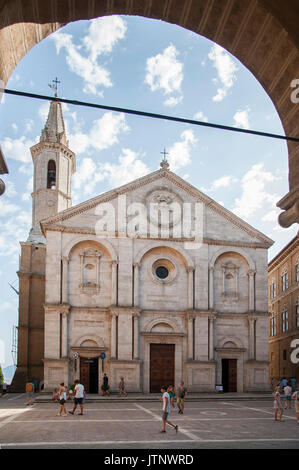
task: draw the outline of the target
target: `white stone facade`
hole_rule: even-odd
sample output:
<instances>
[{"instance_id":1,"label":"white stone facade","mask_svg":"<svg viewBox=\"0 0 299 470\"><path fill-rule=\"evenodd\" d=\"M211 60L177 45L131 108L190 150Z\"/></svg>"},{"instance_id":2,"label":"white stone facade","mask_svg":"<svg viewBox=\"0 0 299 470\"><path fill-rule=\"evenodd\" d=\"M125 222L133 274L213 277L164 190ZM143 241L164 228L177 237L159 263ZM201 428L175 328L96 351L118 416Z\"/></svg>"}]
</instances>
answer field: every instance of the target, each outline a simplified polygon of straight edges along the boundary
<instances>
[{"instance_id":1,"label":"white stone facade","mask_svg":"<svg viewBox=\"0 0 299 470\"><path fill-rule=\"evenodd\" d=\"M173 372L171 379L176 386L183 379L190 391L215 391L215 386L225 380L234 381L235 392L268 390L267 250L273 242L167 169L163 169L49 218L41 224L47 247L46 267L45 338L44 377L45 389L53 389L61 380L68 384L80 377L80 360L98 358L98 393L102 382L103 371L107 373L112 390L117 390L120 377L124 377L128 391L148 393L155 373L151 358L151 344L174 345ZM191 208L182 227L181 218L173 212L167 226L161 218L149 217L150 203L155 203L163 210L175 203L182 211L186 202ZM194 208L197 203L199 210L199 223L192 237L182 231L195 216ZM113 207L118 224L114 229L109 220L103 224L108 203ZM167 278L159 278L155 272L160 265L167 271ZM121 206L126 208L125 221L121 222ZM143 222L135 216L143 210ZM226 366L233 367L233 372L223 372ZM100 360L100 354L104 352L107 358Z\"/></svg>"}]
</instances>

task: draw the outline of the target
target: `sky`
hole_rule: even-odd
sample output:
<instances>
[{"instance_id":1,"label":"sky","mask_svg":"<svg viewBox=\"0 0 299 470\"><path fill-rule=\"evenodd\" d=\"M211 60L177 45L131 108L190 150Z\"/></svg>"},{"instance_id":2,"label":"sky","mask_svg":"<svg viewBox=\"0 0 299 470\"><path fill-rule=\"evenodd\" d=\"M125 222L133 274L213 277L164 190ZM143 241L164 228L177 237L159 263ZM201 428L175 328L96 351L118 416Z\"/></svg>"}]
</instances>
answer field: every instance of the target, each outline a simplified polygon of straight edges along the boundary
<instances>
[{"instance_id":1,"label":"sky","mask_svg":"<svg viewBox=\"0 0 299 470\"><path fill-rule=\"evenodd\" d=\"M33 48L18 65L7 84L6 88L53 96L53 91L48 85L58 76L58 96L65 98L182 117L284 135L280 119L271 100L253 74L234 57L217 44L183 28L160 21L128 16L111 16L92 20L72 23L51 35ZM275 205L288 191L288 157L286 141L219 130L203 127L63 104L63 111L69 145L76 155L77 172L73 177L72 193L73 205L79 203L158 169L164 147L169 154L168 161L172 171L276 242L268 251L270 261L298 232L297 223L288 229L281 228L276 220L280 211ZM5 95L0 105L0 142L9 170L9 175L3 175L7 190L0 200L0 363L4 367L12 364L12 329L18 322L18 296L9 284L18 289L18 267L21 241L26 241L31 227L31 200L33 168L30 147L38 141L47 118L49 102Z\"/></svg>"}]
</instances>

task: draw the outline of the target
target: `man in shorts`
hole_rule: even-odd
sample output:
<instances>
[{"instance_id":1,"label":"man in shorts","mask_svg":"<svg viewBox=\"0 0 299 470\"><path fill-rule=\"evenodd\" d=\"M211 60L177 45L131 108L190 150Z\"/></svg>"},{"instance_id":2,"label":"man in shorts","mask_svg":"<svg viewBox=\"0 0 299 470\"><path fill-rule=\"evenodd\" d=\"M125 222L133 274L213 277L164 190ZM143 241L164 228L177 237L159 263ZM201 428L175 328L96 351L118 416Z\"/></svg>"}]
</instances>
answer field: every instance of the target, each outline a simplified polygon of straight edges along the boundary
<instances>
[{"instance_id":1,"label":"man in shorts","mask_svg":"<svg viewBox=\"0 0 299 470\"><path fill-rule=\"evenodd\" d=\"M187 395L187 389L188 388L184 387L184 382L182 381L179 386L177 390L177 406L179 410L178 412L179 414L183 414L184 410L184 400Z\"/></svg>"},{"instance_id":2,"label":"man in shorts","mask_svg":"<svg viewBox=\"0 0 299 470\"><path fill-rule=\"evenodd\" d=\"M34 404L33 400L34 396L34 383L31 381L30 381L26 383L26 390L27 400L27 404L26 406L32 405Z\"/></svg>"},{"instance_id":3,"label":"man in shorts","mask_svg":"<svg viewBox=\"0 0 299 470\"><path fill-rule=\"evenodd\" d=\"M166 424L168 424L174 428L177 434L178 430L178 426L173 424L173 423L168 420L168 417L170 413L171 409L170 403L170 399L169 395L167 391L168 386L162 386L161 389L161 393L163 394L162 398L163 402L162 407L162 429L159 433L166 433Z\"/></svg>"},{"instance_id":4,"label":"man in shorts","mask_svg":"<svg viewBox=\"0 0 299 470\"><path fill-rule=\"evenodd\" d=\"M74 415L74 413L78 404L80 407L80 411L79 415L83 415L83 401L85 393L84 391L84 387L81 383L80 385L80 381L78 379L73 383L75 383L74 394L74 406L72 411L69 411L69 413Z\"/></svg>"}]
</instances>

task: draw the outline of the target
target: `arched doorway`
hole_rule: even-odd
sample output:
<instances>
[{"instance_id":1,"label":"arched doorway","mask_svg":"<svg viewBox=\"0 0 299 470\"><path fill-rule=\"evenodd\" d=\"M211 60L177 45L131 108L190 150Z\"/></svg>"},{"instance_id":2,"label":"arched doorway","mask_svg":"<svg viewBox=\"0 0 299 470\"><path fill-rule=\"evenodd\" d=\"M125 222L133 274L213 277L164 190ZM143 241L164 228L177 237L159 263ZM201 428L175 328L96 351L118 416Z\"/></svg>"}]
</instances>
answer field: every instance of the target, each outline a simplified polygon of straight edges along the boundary
<instances>
[{"instance_id":1,"label":"arched doorway","mask_svg":"<svg viewBox=\"0 0 299 470\"><path fill-rule=\"evenodd\" d=\"M1 19L0 42L0 78L5 84L18 63L27 52L36 44L53 32L68 23L82 19L91 19L101 16L117 14L134 15L163 20L186 28L219 44L239 59L255 76L262 85L274 104L282 122L286 135L299 137L299 108L297 100L291 98L294 91L291 84L299 77L298 26L299 8L296 0L289 0L287 8L282 0L215 0L208 2L204 0L169 0L161 2L160 0L109 0L101 2L83 1L70 2L66 0L45 2L38 0L29 4L24 0L2 0L0 4ZM280 215L279 222L284 228L299 221L299 208L298 185L299 178L298 147L297 142L288 142L289 162L289 193L276 203L284 212Z\"/></svg>"}]
</instances>

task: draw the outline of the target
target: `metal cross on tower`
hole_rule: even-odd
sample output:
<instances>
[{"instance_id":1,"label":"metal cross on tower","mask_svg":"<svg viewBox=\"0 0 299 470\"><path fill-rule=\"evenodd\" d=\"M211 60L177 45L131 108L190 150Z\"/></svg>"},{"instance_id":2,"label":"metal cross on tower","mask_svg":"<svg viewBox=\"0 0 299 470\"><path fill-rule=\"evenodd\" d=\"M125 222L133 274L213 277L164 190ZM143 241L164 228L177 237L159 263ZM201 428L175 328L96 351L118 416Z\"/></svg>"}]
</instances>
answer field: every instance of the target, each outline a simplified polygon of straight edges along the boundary
<instances>
[{"instance_id":1,"label":"metal cross on tower","mask_svg":"<svg viewBox=\"0 0 299 470\"><path fill-rule=\"evenodd\" d=\"M164 151L159 153L163 154L163 158L160 164L161 168L164 169L169 169L169 164L166 158L166 155L169 155L168 151L167 153L164 147Z\"/></svg>"},{"instance_id":2,"label":"metal cross on tower","mask_svg":"<svg viewBox=\"0 0 299 470\"><path fill-rule=\"evenodd\" d=\"M49 87L53 89L54 91L55 89L55 97L59 96L58 95L57 90L58 92L58 84L62 83L58 80L57 76L54 81L53 79L52 81L54 84L55 85L49 84Z\"/></svg>"}]
</instances>

